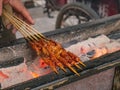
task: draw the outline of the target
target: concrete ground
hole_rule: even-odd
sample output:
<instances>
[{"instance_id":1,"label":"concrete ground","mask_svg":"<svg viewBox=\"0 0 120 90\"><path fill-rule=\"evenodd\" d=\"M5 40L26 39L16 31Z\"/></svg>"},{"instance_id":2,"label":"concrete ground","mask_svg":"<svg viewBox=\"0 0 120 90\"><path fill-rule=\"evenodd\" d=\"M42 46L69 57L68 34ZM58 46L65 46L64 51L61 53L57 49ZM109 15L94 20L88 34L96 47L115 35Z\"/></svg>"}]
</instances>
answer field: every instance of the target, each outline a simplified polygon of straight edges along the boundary
<instances>
[{"instance_id":1,"label":"concrete ground","mask_svg":"<svg viewBox=\"0 0 120 90\"><path fill-rule=\"evenodd\" d=\"M33 26L35 29L42 33L47 32L53 30L55 30L55 25L56 19L58 12L56 11L51 14L55 17L53 18L49 18L46 13L44 15L43 10L44 10L43 7L35 7L33 8L28 9L28 10L33 18L35 22L35 24ZM17 38L19 38L23 37L18 31L16 34Z\"/></svg>"}]
</instances>

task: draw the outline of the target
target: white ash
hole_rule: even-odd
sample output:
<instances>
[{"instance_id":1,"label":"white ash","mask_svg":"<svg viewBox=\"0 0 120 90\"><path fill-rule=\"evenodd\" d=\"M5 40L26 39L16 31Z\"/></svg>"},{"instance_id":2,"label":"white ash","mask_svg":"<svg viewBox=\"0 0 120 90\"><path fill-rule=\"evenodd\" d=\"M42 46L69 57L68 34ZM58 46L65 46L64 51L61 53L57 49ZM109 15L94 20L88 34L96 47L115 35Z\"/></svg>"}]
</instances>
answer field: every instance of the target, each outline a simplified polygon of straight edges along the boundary
<instances>
[{"instance_id":1,"label":"white ash","mask_svg":"<svg viewBox=\"0 0 120 90\"><path fill-rule=\"evenodd\" d=\"M110 44L106 44L105 46L107 49L108 53L114 53L112 52L116 51L120 50L120 42L116 41L112 41Z\"/></svg>"}]
</instances>

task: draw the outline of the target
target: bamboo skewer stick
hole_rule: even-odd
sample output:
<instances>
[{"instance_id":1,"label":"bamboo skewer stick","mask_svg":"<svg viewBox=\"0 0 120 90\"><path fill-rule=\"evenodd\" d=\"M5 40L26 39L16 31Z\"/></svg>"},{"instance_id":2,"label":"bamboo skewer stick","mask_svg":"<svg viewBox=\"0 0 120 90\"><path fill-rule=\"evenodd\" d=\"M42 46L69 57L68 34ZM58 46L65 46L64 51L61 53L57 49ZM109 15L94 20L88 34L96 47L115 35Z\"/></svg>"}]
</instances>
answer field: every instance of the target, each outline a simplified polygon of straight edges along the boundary
<instances>
[{"instance_id":1,"label":"bamboo skewer stick","mask_svg":"<svg viewBox=\"0 0 120 90\"><path fill-rule=\"evenodd\" d=\"M34 40L38 40L39 39L32 34L32 33L27 30L25 30L25 28L20 27L24 24L20 22L16 19L10 15L6 13L5 12L5 16L11 21L12 24L13 22L13 26L14 24L16 28L21 32L22 32L23 35L23 32L28 36L22 35L26 37L28 37L32 39L32 40L36 39ZM35 38L33 39L31 38ZM21 28L23 29L20 29ZM29 29L29 28L28 27L28 29ZM29 33L29 34L28 35L28 33Z\"/></svg>"},{"instance_id":2,"label":"bamboo skewer stick","mask_svg":"<svg viewBox=\"0 0 120 90\"><path fill-rule=\"evenodd\" d=\"M12 21L11 22L17 29L21 28L12 20L10 19L12 18L7 17L10 18L8 19ZM27 34L25 33L21 30L20 29L21 34L26 38L27 38Z\"/></svg>"},{"instance_id":3,"label":"bamboo skewer stick","mask_svg":"<svg viewBox=\"0 0 120 90\"><path fill-rule=\"evenodd\" d=\"M29 33L32 32L30 33L35 34L36 37L33 38L35 38L37 39L35 40L39 40L36 38L43 38L43 39L48 40L48 39L44 37L46 36L44 36L39 32L29 25L20 19L16 16L14 15L15 16L11 15L5 11L4 12L5 15L9 15L9 17L10 17L17 20L17 22L20 22L17 24L23 25L24 24L25 25L28 32ZM32 34L31 36L33 36ZM28 30L29 30L30 31L28 31Z\"/></svg>"},{"instance_id":4,"label":"bamboo skewer stick","mask_svg":"<svg viewBox=\"0 0 120 90\"><path fill-rule=\"evenodd\" d=\"M31 29L28 29L33 31L31 32L38 34L39 33L40 35L40 37L44 37L45 38L45 36L44 36L39 32L36 30L32 27L30 26L26 23L23 22L25 21L23 21L14 15L15 18L22 22Z\"/></svg>"},{"instance_id":5,"label":"bamboo skewer stick","mask_svg":"<svg viewBox=\"0 0 120 90\"><path fill-rule=\"evenodd\" d=\"M74 64L77 68L82 69L80 66L75 63L76 64Z\"/></svg>"},{"instance_id":6,"label":"bamboo skewer stick","mask_svg":"<svg viewBox=\"0 0 120 90\"><path fill-rule=\"evenodd\" d=\"M83 63L84 62L79 61L79 63L85 67L87 66Z\"/></svg>"},{"instance_id":7,"label":"bamboo skewer stick","mask_svg":"<svg viewBox=\"0 0 120 90\"><path fill-rule=\"evenodd\" d=\"M24 30L22 31L25 32L25 30L28 35L28 37L32 37L34 41L35 40L38 41L39 39L38 38L34 36L34 34L27 30L25 29L29 29L27 27L23 27ZM20 23L19 23L16 21L19 26L24 25Z\"/></svg>"},{"instance_id":8,"label":"bamboo skewer stick","mask_svg":"<svg viewBox=\"0 0 120 90\"><path fill-rule=\"evenodd\" d=\"M10 17L6 15L5 15L11 22L21 33L23 31L20 29L20 25L19 27L18 24ZM26 37L28 35L24 35L28 33L26 33L24 34L22 34Z\"/></svg>"},{"instance_id":9,"label":"bamboo skewer stick","mask_svg":"<svg viewBox=\"0 0 120 90\"><path fill-rule=\"evenodd\" d=\"M80 76L80 75L76 70L75 71L73 67L72 69L72 67L68 65L68 68L72 71L77 75Z\"/></svg>"},{"instance_id":10,"label":"bamboo skewer stick","mask_svg":"<svg viewBox=\"0 0 120 90\"><path fill-rule=\"evenodd\" d=\"M17 21L14 20L14 18L9 15L6 14L7 18L10 20L13 25L15 25L16 28L19 30L23 35L26 38L29 37L30 39L35 40L31 38L30 35L28 34L28 32L26 32L27 30L24 30L24 28L21 28L21 25L19 25L19 23ZM20 28L21 28L21 29Z\"/></svg>"},{"instance_id":11,"label":"bamboo skewer stick","mask_svg":"<svg viewBox=\"0 0 120 90\"><path fill-rule=\"evenodd\" d=\"M12 16L15 18L23 24L24 23L28 28L30 30L35 34L38 35L38 33L40 37L45 38L45 36L44 36L39 32L29 25L16 16L14 15ZM6 13L7 15L7 12Z\"/></svg>"}]
</instances>

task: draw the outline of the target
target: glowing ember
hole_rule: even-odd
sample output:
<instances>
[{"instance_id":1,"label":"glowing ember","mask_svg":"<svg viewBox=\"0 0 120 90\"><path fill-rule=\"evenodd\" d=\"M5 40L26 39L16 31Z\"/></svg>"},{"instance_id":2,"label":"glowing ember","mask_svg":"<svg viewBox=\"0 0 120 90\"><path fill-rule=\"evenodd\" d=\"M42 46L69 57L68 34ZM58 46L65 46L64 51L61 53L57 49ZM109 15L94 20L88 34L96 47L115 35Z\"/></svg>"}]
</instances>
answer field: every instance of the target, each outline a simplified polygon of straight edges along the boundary
<instances>
[{"instance_id":1,"label":"glowing ember","mask_svg":"<svg viewBox=\"0 0 120 90\"><path fill-rule=\"evenodd\" d=\"M0 72L0 82L2 82L6 79L10 77L9 76L5 74L1 71Z\"/></svg>"},{"instance_id":2,"label":"glowing ember","mask_svg":"<svg viewBox=\"0 0 120 90\"><path fill-rule=\"evenodd\" d=\"M1 71L0 72L0 77L7 78L9 78L9 76L5 74Z\"/></svg>"},{"instance_id":3,"label":"glowing ember","mask_svg":"<svg viewBox=\"0 0 120 90\"><path fill-rule=\"evenodd\" d=\"M39 62L39 67L42 68L48 67L48 65L43 61L45 60L40 59Z\"/></svg>"},{"instance_id":4,"label":"glowing ember","mask_svg":"<svg viewBox=\"0 0 120 90\"><path fill-rule=\"evenodd\" d=\"M40 76L40 75L34 72L30 72L34 78L36 78Z\"/></svg>"}]
</instances>

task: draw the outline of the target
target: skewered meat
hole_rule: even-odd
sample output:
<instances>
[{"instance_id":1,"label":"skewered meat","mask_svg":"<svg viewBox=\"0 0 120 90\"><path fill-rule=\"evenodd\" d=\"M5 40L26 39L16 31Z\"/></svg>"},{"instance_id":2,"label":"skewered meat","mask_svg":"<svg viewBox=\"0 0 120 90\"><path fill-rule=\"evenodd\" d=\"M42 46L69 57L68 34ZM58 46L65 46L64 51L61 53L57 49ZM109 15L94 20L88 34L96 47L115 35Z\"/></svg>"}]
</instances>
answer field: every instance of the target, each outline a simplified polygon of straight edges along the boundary
<instances>
[{"instance_id":1,"label":"skewered meat","mask_svg":"<svg viewBox=\"0 0 120 90\"><path fill-rule=\"evenodd\" d=\"M51 40L47 41L46 41L42 39L38 40L40 41L34 41L30 42L30 43L32 47L37 53L37 55L41 56L41 57L47 65L48 65L57 73L58 73L57 68L57 66L61 68L62 70L66 72L65 67L67 67L71 70L78 75L79 75L77 72L72 66L74 66L80 69L82 68L77 64L79 63L83 65L84 66L85 66L78 57L74 55L74 54L70 52L65 50L61 45Z\"/></svg>"}]
</instances>

